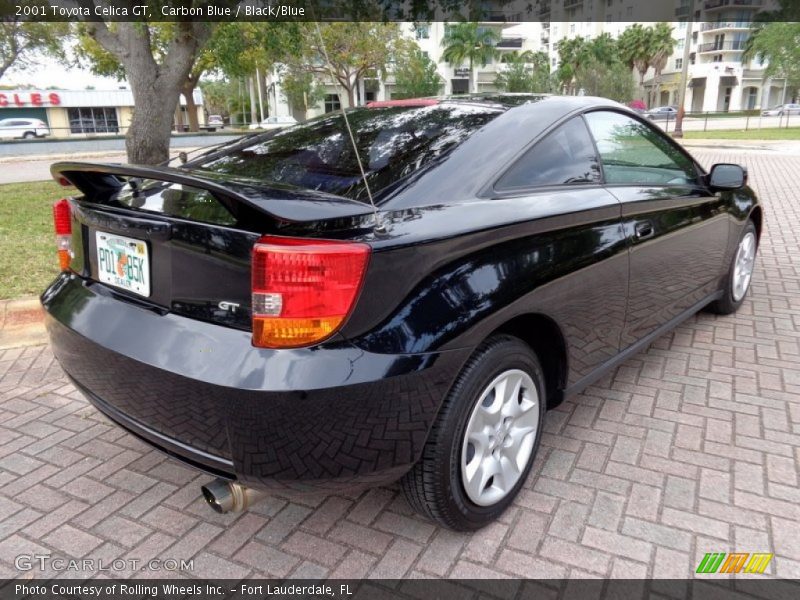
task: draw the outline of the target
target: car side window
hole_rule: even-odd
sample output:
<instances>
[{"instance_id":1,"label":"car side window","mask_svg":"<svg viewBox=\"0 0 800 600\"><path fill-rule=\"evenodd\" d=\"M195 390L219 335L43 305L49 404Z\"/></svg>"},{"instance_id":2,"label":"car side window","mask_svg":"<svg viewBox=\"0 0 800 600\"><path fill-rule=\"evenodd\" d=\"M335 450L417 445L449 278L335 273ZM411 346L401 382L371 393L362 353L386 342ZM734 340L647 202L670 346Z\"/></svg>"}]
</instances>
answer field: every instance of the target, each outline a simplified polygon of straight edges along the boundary
<instances>
[{"instance_id":1,"label":"car side window","mask_svg":"<svg viewBox=\"0 0 800 600\"><path fill-rule=\"evenodd\" d=\"M581 118L577 116L546 136L526 152L500 179L495 186L495 190L502 191L540 186L598 183L601 179L599 163L589 134Z\"/></svg>"},{"instance_id":2,"label":"car side window","mask_svg":"<svg viewBox=\"0 0 800 600\"><path fill-rule=\"evenodd\" d=\"M692 161L675 147L656 130L628 116L616 112L606 111L593 111L584 115L595 140L602 164L606 184L679 185L694 183L698 177Z\"/></svg>"}]
</instances>

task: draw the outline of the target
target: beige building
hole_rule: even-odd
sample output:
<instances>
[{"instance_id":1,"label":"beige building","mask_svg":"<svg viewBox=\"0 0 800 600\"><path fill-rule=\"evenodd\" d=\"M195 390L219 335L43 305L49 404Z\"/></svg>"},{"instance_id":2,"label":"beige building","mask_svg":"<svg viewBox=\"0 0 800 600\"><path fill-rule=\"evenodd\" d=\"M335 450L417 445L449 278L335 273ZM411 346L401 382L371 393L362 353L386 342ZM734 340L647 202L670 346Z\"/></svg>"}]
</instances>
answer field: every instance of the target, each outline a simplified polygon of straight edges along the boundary
<instances>
[{"instance_id":1,"label":"beige building","mask_svg":"<svg viewBox=\"0 0 800 600\"><path fill-rule=\"evenodd\" d=\"M110 90L62 90L58 89L36 90L0 90L0 119L13 118L34 118L45 122L51 130L51 137L66 138L76 138L125 134L132 118L134 107L132 92L128 89ZM200 124L205 122L202 94L198 88L194 95ZM185 100L181 96L181 104L176 112L175 123L186 123Z\"/></svg>"}]
</instances>

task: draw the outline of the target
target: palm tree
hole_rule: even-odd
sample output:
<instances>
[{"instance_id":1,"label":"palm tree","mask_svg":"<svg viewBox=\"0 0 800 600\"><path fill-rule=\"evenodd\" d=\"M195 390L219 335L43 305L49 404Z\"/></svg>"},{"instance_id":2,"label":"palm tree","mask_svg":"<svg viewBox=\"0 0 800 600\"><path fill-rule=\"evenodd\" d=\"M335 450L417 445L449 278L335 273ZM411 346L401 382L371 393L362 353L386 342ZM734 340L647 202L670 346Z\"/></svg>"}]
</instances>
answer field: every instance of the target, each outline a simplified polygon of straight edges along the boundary
<instances>
[{"instance_id":1,"label":"palm tree","mask_svg":"<svg viewBox=\"0 0 800 600\"><path fill-rule=\"evenodd\" d=\"M652 56L652 45L650 41L652 38L652 30L649 28L644 28L641 24L637 23L623 30L618 39L617 43L622 61L632 69L636 69L639 74L639 82L640 92L643 97L643 81L649 67Z\"/></svg>"},{"instance_id":2,"label":"palm tree","mask_svg":"<svg viewBox=\"0 0 800 600\"><path fill-rule=\"evenodd\" d=\"M447 30L442 42L444 48L443 55L444 60L452 66L459 66L468 60L470 75L470 88L473 92L477 91L477 79L474 72L474 66L476 62L484 66L499 54L495 46L500 39L499 34L493 30L479 27L476 22L466 22L452 25Z\"/></svg>"},{"instance_id":3,"label":"palm tree","mask_svg":"<svg viewBox=\"0 0 800 600\"><path fill-rule=\"evenodd\" d=\"M660 94L661 74L675 48L676 43L672 35L673 28L666 23L659 23L652 29L651 40L651 53L650 64L654 70L654 85L652 88L652 99L651 106L657 103Z\"/></svg>"},{"instance_id":4,"label":"palm tree","mask_svg":"<svg viewBox=\"0 0 800 600\"><path fill-rule=\"evenodd\" d=\"M575 93L575 75L582 65L585 64L590 57L589 43L584 37L577 37L561 40L558 45L559 61L559 68L557 74L560 83L568 94Z\"/></svg>"}]
</instances>

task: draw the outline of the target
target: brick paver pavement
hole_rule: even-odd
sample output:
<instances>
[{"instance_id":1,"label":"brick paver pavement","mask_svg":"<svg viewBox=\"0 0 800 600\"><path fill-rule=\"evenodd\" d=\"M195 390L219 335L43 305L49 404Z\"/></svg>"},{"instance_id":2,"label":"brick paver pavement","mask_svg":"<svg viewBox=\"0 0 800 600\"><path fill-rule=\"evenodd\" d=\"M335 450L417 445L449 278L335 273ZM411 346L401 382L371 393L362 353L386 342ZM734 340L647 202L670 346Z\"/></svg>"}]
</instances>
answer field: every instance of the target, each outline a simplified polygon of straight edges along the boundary
<instances>
[{"instance_id":1,"label":"brick paver pavement","mask_svg":"<svg viewBox=\"0 0 800 600\"><path fill-rule=\"evenodd\" d=\"M209 479L165 458L103 419L65 379L46 345L0 351L0 577L15 575L14 556L41 553L63 558L116 559L194 559L194 570L186 576L399 577L689 577L705 552L775 552L769 575L800 578L800 262L800 156L719 150L696 150L703 162L732 161L745 163L766 207L766 227L750 297L736 316L698 315L623 365L611 375L548 415L543 443L534 471L513 507L497 523L473 535L455 534L415 516L393 486L355 494L289 500L271 496L243 514L218 516L203 505L198 487Z\"/></svg>"}]
</instances>

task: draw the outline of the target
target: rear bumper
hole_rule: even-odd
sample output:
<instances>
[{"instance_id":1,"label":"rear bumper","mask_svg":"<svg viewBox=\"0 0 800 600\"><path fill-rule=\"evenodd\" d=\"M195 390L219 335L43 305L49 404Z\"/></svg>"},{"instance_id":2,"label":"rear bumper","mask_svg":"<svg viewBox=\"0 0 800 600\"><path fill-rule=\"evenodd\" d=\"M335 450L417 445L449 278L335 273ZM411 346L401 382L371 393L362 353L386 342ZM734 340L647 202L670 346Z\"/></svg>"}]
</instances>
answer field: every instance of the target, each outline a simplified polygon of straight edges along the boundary
<instances>
[{"instance_id":1,"label":"rear bumper","mask_svg":"<svg viewBox=\"0 0 800 600\"><path fill-rule=\"evenodd\" d=\"M74 275L61 275L42 296L53 350L62 367L95 406L115 422L152 445L197 468L253 486L310 490L381 484L397 479L416 462L445 395L470 350L404 355L385 355L366 352L341 339L308 349L274 351L251 347L250 333L148 309L113 297L104 286L88 284Z\"/></svg>"}]
</instances>

